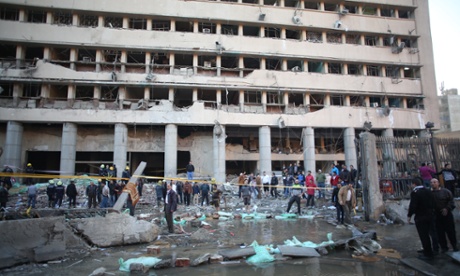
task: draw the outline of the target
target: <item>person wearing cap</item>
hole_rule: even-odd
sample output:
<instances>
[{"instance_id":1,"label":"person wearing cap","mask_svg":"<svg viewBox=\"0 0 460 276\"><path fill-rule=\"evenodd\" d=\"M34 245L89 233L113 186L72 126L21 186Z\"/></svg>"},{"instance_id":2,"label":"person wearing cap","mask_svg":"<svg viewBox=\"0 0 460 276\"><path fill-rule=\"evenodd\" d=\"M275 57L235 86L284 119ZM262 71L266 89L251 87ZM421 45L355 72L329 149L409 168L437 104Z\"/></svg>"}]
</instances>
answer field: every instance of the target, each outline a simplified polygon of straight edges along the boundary
<instances>
[{"instance_id":1,"label":"person wearing cap","mask_svg":"<svg viewBox=\"0 0 460 276\"><path fill-rule=\"evenodd\" d=\"M65 186L64 186L62 181L60 179L57 183L56 191L56 195L55 204L54 202L55 207L60 208L62 204L63 199L65 192Z\"/></svg>"},{"instance_id":2,"label":"person wearing cap","mask_svg":"<svg viewBox=\"0 0 460 276\"><path fill-rule=\"evenodd\" d=\"M104 164L101 164L99 170L99 176L107 176L107 169L106 169Z\"/></svg>"},{"instance_id":3,"label":"person wearing cap","mask_svg":"<svg viewBox=\"0 0 460 276\"><path fill-rule=\"evenodd\" d=\"M35 172L33 167L31 163L28 163L25 169L25 173L28 174L34 174ZM26 184L28 185L32 185L33 183L33 179L34 178L28 177L24 180L26 180Z\"/></svg>"},{"instance_id":4,"label":"person wearing cap","mask_svg":"<svg viewBox=\"0 0 460 276\"><path fill-rule=\"evenodd\" d=\"M129 166L126 166L124 171L122 172L122 176L120 177L124 178L122 180L125 184L128 183L128 182L131 177L131 175L129 169L130 169Z\"/></svg>"},{"instance_id":5,"label":"person wearing cap","mask_svg":"<svg viewBox=\"0 0 460 276\"><path fill-rule=\"evenodd\" d=\"M66 190L66 194L69 200L69 208L71 208L71 206L76 207L76 197L78 193L77 192L74 180L71 180L69 185L68 185Z\"/></svg>"},{"instance_id":6,"label":"person wearing cap","mask_svg":"<svg viewBox=\"0 0 460 276\"><path fill-rule=\"evenodd\" d=\"M326 175L321 171L323 170L319 169L317 174L316 177L316 182L319 189L318 190L318 199L325 198L325 187Z\"/></svg>"},{"instance_id":7,"label":"person wearing cap","mask_svg":"<svg viewBox=\"0 0 460 276\"><path fill-rule=\"evenodd\" d=\"M54 184L54 179L53 181L52 179L48 181L49 183L47 187L46 194L47 192L48 200L48 207L50 208L54 207L56 192L56 187Z\"/></svg>"}]
</instances>

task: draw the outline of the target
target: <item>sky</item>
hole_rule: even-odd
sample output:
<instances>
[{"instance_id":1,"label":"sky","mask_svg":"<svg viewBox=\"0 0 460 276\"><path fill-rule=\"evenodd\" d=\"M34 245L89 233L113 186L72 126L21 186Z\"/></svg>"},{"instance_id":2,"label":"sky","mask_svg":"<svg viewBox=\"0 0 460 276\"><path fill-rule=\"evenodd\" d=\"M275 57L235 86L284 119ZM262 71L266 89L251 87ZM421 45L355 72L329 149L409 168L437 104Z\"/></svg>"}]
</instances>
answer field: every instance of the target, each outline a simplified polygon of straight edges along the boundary
<instances>
[{"instance_id":1,"label":"sky","mask_svg":"<svg viewBox=\"0 0 460 276\"><path fill-rule=\"evenodd\" d=\"M430 18L431 29L434 53L434 57L436 77L438 95L440 93L441 82L444 82L444 89L456 88L460 90L460 19L460 0L429 0Z\"/></svg>"}]
</instances>

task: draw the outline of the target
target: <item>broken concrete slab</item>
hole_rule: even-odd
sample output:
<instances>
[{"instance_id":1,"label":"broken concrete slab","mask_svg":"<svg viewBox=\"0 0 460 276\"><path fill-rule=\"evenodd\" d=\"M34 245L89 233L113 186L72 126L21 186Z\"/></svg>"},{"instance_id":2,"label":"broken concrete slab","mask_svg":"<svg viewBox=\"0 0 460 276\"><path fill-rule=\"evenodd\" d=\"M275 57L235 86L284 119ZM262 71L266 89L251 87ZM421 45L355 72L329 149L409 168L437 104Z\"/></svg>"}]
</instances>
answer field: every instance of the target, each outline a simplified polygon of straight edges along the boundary
<instances>
[{"instance_id":1,"label":"broken concrete slab","mask_svg":"<svg viewBox=\"0 0 460 276\"><path fill-rule=\"evenodd\" d=\"M214 264L222 262L224 259L225 258L221 255L217 254L214 254L210 256L209 261L212 264Z\"/></svg>"},{"instance_id":2,"label":"broken concrete slab","mask_svg":"<svg viewBox=\"0 0 460 276\"><path fill-rule=\"evenodd\" d=\"M319 257L321 256L314 248L302 247L289 246L283 245L279 245L278 248L283 256L300 257Z\"/></svg>"},{"instance_id":3,"label":"broken concrete slab","mask_svg":"<svg viewBox=\"0 0 460 276\"><path fill-rule=\"evenodd\" d=\"M161 269L168 268L172 267L172 259L164 259L162 260L156 264L155 264L153 268L156 269Z\"/></svg>"},{"instance_id":4,"label":"broken concrete slab","mask_svg":"<svg viewBox=\"0 0 460 276\"><path fill-rule=\"evenodd\" d=\"M103 217L88 218L71 220L70 225L87 238L91 243L101 247L109 247L113 246L152 242L157 239L159 231L159 227L156 225L146 221L138 220L134 217L124 214L110 213Z\"/></svg>"},{"instance_id":5,"label":"broken concrete slab","mask_svg":"<svg viewBox=\"0 0 460 276\"><path fill-rule=\"evenodd\" d=\"M197 266L201 264L208 263L209 261L209 259L211 255L210 253L205 253L207 254L204 254L200 256L191 262L190 266L193 266L191 267Z\"/></svg>"},{"instance_id":6,"label":"broken concrete slab","mask_svg":"<svg viewBox=\"0 0 460 276\"><path fill-rule=\"evenodd\" d=\"M218 253L224 257L224 260L229 260L233 259L242 258L249 256L255 255L256 253L253 247L245 247L247 248L234 249L222 250Z\"/></svg>"},{"instance_id":7,"label":"broken concrete slab","mask_svg":"<svg viewBox=\"0 0 460 276\"><path fill-rule=\"evenodd\" d=\"M408 258L404 259L401 259L401 262L415 270L419 271L425 275L433 276L437 275L437 269L429 264L423 261L416 258Z\"/></svg>"}]
</instances>

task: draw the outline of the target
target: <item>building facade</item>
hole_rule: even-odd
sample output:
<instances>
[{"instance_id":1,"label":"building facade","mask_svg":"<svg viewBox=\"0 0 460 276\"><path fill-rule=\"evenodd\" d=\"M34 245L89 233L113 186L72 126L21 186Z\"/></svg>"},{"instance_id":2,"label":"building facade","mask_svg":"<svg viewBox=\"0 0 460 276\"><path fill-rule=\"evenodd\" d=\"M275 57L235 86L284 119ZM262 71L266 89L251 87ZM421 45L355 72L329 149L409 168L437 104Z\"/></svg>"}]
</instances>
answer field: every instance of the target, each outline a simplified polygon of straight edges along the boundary
<instances>
[{"instance_id":1,"label":"building facade","mask_svg":"<svg viewBox=\"0 0 460 276\"><path fill-rule=\"evenodd\" d=\"M0 143L4 150L0 163L21 170L29 161L40 171L58 171L63 174L95 173L100 164L117 164L119 176L126 163L133 168L141 161L147 161L146 175L174 176L183 171L190 159L196 167L196 174L212 176L222 182L228 173L274 171L295 162L314 172L318 169L328 170L332 162L357 163L355 140L363 130L386 136L409 136L424 129L428 120L440 126L427 0L370 0L362 1L264 0L202 1L188 0L98 0L0 0L0 87Z\"/></svg>"},{"instance_id":2,"label":"building facade","mask_svg":"<svg viewBox=\"0 0 460 276\"><path fill-rule=\"evenodd\" d=\"M457 89L449 89L443 91L441 96L439 96L440 121L440 132L451 132L460 131L460 97Z\"/></svg>"}]
</instances>

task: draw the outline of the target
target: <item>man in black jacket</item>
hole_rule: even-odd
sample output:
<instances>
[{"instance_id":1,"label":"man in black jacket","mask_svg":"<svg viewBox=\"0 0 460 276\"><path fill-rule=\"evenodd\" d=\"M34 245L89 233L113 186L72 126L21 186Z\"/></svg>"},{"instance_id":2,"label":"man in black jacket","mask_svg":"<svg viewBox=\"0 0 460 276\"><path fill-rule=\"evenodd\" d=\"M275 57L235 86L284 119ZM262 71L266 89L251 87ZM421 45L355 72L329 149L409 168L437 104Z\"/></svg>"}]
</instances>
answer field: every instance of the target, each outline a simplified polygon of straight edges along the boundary
<instances>
[{"instance_id":1,"label":"man in black jacket","mask_svg":"<svg viewBox=\"0 0 460 276\"><path fill-rule=\"evenodd\" d=\"M76 200L77 192L75 184L73 180L71 180L69 185L68 185L66 190L66 194L69 199L69 207L70 209L73 204L74 209L76 206Z\"/></svg>"},{"instance_id":2,"label":"man in black jacket","mask_svg":"<svg viewBox=\"0 0 460 276\"><path fill-rule=\"evenodd\" d=\"M410 223L412 215L416 215L414 219L416 227L418 233L422 244L423 250L423 254L418 257L421 259L430 259L434 257L430 235L430 228L434 213L434 204L433 197L430 191L424 187L420 178L414 178L411 185L412 187L411 197L407 218L408 223Z\"/></svg>"},{"instance_id":3,"label":"man in black jacket","mask_svg":"<svg viewBox=\"0 0 460 276\"><path fill-rule=\"evenodd\" d=\"M167 222L168 228L168 232L170 233L174 233L173 217L173 213L177 210L177 195L172 188L170 183L168 183L167 186L167 191L165 199L165 210L164 208L165 214L165 218Z\"/></svg>"},{"instance_id":4,"label":"man in black jacket","mask_svg":"<svg viewBox=\"0 0 460 276\"><path fill-rule=\"evenodd\" d=\"M332 202L333 202L337 212L337 218L338 224L344 224L344 211L342 205L339 204L338 193L342 186L340 182L339 182L335 188L333 189L332 198Z\"/></svg>"},{"instance_id":5,"label":"man in black jacket","mask_svg":"<svg viewBox=\"0 0 460 276\"><path fill-rule=\"evenodd\" d=\"M194 166L191 161L190 161L188 165L186 165L187 179L189 180L193 180L194 174L194 170L195 170Z\"/></svg>"}]
</instances>

